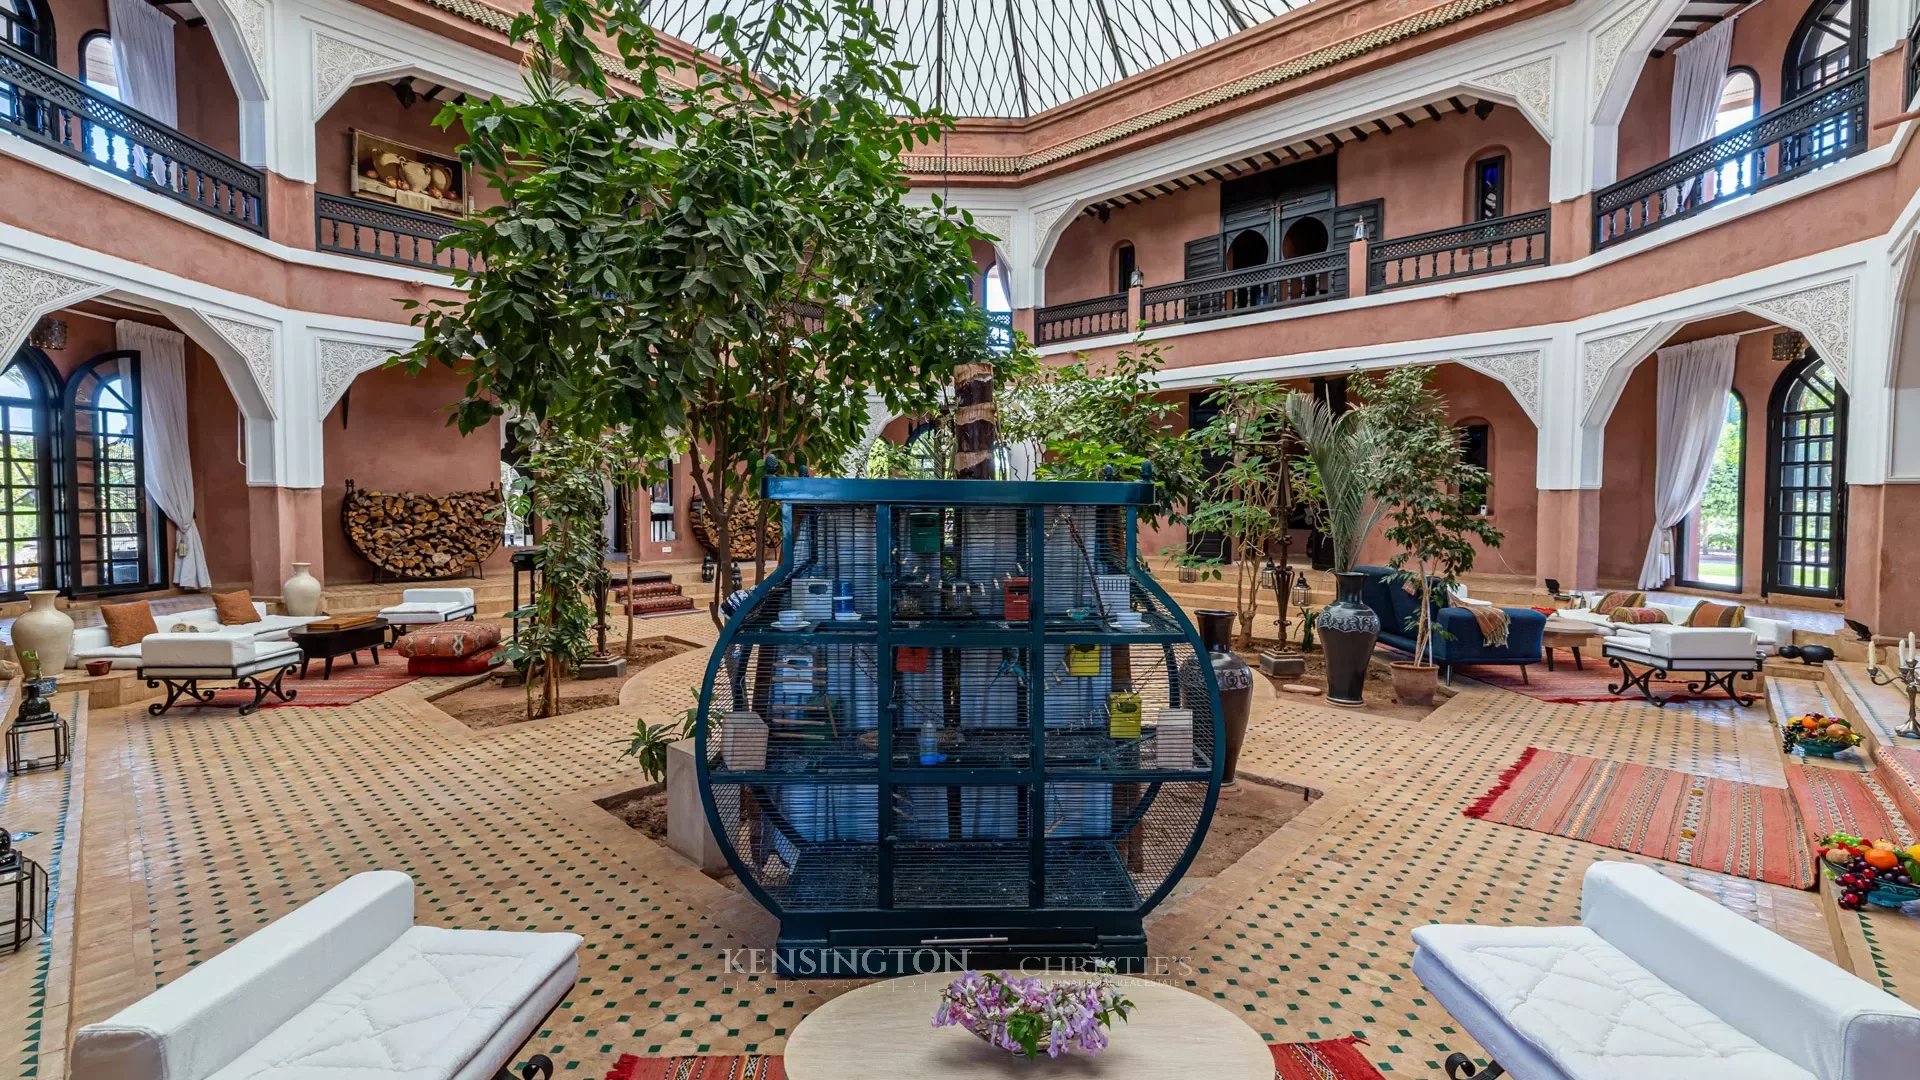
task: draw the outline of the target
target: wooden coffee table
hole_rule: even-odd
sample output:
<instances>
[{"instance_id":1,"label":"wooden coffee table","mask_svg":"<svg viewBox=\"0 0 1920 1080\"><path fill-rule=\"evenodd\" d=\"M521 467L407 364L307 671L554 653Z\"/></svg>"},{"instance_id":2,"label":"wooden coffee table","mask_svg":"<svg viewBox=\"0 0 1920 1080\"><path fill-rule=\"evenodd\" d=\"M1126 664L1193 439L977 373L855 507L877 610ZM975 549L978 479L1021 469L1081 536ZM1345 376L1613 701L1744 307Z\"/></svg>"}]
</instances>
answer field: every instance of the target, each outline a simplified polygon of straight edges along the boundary
<instances>
[{"instance_id":1,"label":"wooden coffee table","mask_svg":"<svg viewBox=\"0 0 1920 1080\"><path fill-rule=\"evenodd\" d=\"M359 650L368 650L375 665L379 665L379 649L389 644L389 624L385 619L375 618L369 622L334 630L289 632L289 638L299 645L302 656L300 678L306 679L309 664L314 659L324 659L323 679L330 679L334 659L340 656L349 656L357 667Z\"/></svg>"},{"instance_id":2,"label":"wooden coffee table","mask_svg":"<svg viewBox=\"0 0 1920 1080\"><path fill-rule=\"evenodd\" d=\"M1265 1043L1251 1027L1213 1002L1179 988L1142 979L1120 978L1122 991L1136 1006L1129 1020L1112 1026L1110 1047L1093 1057L1079 1053L1033 1062L993 1047L961 1027L931 1027L941 990L956 977L950 973L911 976L872 983L829 1001L803 1019L786 1042L784 1062L788 1080L1036 1080L1047 1077L1071 1077L1076 1080L1273 1080L1276 1065ZM1080 975L1060 975L1048 981L1078 981Z\"/></svg>"},{"instance_id":3,"label":"wooden coffee table","mask_svg":"<svg viewBox=\"0 0 1920 1080\"><path fill-rule=\"evenodd\" d=\"M1594 627L1574 620L1564 620L1549 618L1545 626L1543 637L1543 649L1549 672L1555 669L1554 650L1560 648L1570 649L1578 670L1584 670L1581 648L1597 648L1603 639Z\"/></svg>"}]
</instances>

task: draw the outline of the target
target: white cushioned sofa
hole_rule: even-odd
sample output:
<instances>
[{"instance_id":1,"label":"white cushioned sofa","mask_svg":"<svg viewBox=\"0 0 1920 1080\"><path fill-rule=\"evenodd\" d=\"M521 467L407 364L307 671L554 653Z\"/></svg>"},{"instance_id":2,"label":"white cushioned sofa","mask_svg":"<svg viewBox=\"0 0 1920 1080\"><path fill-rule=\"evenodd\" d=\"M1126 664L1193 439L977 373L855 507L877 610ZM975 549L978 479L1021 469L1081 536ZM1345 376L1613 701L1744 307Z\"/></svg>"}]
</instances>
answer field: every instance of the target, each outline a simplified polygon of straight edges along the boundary
<instances>
[{"instance_id":1,"label":"white cushioned sofa","mask_svg":"<svg viewBox=\"0 0 1920 1080\"><path fill-rule=\"evenodd\" d=\"M255 600L252 604L261 617L257 622L229 625L220 623L215 608L210 607L154 615L155 624L161 633L169 633L178 625L193 626L197 632L236 635L264 641L286 640L290 632L317 620L320 616L309 617L269 614L264 603ZM68 667L82 667L90 659L110 659L115 669L134 669L141 666L142 648L140 644L115 647L111 644L106 625L79 627L74 632L74 644Z\"/></svg>"},{"instance_id":2,"label":"white cushioned sofa","mask_svg":"<svg viewBox=\"0 0 1920 1080\"><path fill-rule=\"evenodd\" d=\"M355 875L103 1022L80 1028L72 1046L72 1076L96 1080L494 1080L576 982L580 937L574 934L446 929L413 925L413 881L404 873L384 871ZM520 1072L526 1078L551 1075L551 1063L538 1057Z\"/></svg>"},{"instance_id":3,"label":"white cushioned sofa","mask_svg":"<svg viewBox=\"0 0 1920 1080\"><path fill-rule=\"evenodd\" d=\"M476 612L475 590L467 587L448 587L444 588L410 588L403 591L402 603L382 609L378 615L403 633L414 627L473 618Z\"/></svg>"},{"instance_id":4,"label":"white cushioned sofa","mask_svg":"<svg viewBox=\"0 0 1920 1080\"><path fill-rule=\"evenodd\" d=\"M1515 1080L1865 1080L1914 1076L1920 1057L1920 1011L1644 865L1604 861L1589 868L1583 883L1580 927L1441 925L1416 928L1413 972L1485 1052ZM1476 1071L1464 1055L1453 1055L1445 1065L1450 1078L1500 1076L1493 1067Z\"/></svg>"},{"instance_id":5,"label":"white cushioned sofa","mask_svg":"<svg viewBox=\"0 0 1920 1080\"><path fill-rule=\"evenodd\" d=\"M1627 624L1610 622L1610 612L1591 609L1606 594L1599 592L1577 593L1588 606L1583 608L1561 608L1553 617L1591 624L1599 636L1606 638L1620 633L1644 635L1650 624ZM1757 648L1769 655L1776 653L1780 645L1792 643L1792 628L1784 622L1755 615L1749 612L1744 615L1743 627L1754 632ZM1665 614L1669 625L1687 631L1720 629L1709 627L1685 627L1686 620L1702 600L1694 598L1678 598L1674 601L1649 601L1642 606L1659 610Z\"/></svg>"}]
</instances>

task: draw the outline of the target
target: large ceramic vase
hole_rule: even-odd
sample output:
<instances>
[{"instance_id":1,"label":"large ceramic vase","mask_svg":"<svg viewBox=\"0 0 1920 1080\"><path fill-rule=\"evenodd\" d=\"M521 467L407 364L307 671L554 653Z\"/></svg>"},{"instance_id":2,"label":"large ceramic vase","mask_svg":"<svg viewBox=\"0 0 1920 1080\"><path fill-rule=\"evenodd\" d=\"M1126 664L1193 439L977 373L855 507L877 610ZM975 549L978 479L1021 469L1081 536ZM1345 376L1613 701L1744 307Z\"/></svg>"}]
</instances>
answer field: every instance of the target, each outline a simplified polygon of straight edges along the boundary
<instances>
[{"instance_id":1,"label":"large ceramic vase","mask_svg":"<svg viewBox=\"0 0 1920 1080\"><path fill-rule=\"evenodd\" d=\"M1231 647L1234 613L1222 610L1196 610L1194 614L1202 640L1206 647L1220 693L1225 740L1223 756L1223 784L1236 783L1237 765L1247 729L1252 693L1251 668L1233 652Z\"/></svg>"},{"instance_id":2,"label":"large ceramic vase","mask_svg":"<svg viewBox=\"0 0 1920 1080\"><path fill-rule=\"evenodd\" d=\"M51 679L66 667L73 648L74 623L69 615L56 606L57 593L54 589L28 592L30 610L16 619L12 629L12 639L16 655L24 663L24 652L31 651L37 655L42 673Z\"/></svg>"},{"instance_id":3,"label":"large ceramic vase","mask_svg":"<svg viewBox=\"0 0 1920 1080\"><path fill-rule=\"evenodd\" d=\"M310 574L310 563L294 562L293 567L294 573L283 585L281 599L286 615L303 617L319 615L322 590L321 582Z\"/></svg>"},{"instance_id":4,"label":"large ceramic vase","mask_svg":"<svg viewBox=\"0 0 1920 1080\"><path fill-rule=\"evenodd\" d=\"M1367 576L1354 572L1336 573L1337 599L1320 612L1315 621L1326 660L1326 701L1344 707L1360 707L1364 702L1364 688L1370 662L1380 629L1380 621L1376 613L1361 601L1361 590Z\"/></svg>"}]
</instances>

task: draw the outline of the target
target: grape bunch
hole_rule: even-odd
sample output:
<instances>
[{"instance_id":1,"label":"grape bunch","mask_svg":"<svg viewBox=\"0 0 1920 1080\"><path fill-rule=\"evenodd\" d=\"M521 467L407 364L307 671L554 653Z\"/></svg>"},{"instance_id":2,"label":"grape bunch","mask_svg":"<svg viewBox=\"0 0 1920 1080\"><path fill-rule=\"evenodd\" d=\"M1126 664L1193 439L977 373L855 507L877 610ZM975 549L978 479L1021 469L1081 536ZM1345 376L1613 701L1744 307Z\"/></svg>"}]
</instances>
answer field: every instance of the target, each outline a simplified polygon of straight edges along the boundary
<instances>
[{"instance_id":1,"label":"grape bunch","mask_svg":"<svg viewBox=\"0 0 1920 1080\"><path fill-rule=\"evenodd\" d=\"M1914 884L1912 877L1903 864L1889 869L1877 868L1870 864L1865 856L1855 856L1835 879L1842 891L1837 903L1846 910L1861 910L1866 904L1866 894L1880 884L1910 886Z\"/></svg>"}]
</instances>

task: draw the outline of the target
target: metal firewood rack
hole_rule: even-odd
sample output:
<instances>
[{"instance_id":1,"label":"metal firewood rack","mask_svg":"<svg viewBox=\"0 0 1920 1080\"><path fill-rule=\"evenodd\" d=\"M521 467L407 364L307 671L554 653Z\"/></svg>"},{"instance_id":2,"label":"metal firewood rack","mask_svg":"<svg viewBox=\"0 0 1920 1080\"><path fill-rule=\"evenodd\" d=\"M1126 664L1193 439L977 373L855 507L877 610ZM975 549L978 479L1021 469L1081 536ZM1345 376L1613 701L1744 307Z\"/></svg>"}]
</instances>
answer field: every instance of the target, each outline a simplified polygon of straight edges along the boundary
<instances>
[{"instance_id":1,"label":"metal firewood rack","mask_svg":"<svg viewBox=\"0 0 1920 1080\"><path fill-rule=\"evenodd\" d=\"M782 506L782 561L723 627L699 698L698 779L709 825L742 885L781 922L772 966L785 975L886 974L941 962L979 967L1031 959L1109 958L1126 968L1145 960L1144 915L1169 894L1198 851L1220 793L1222 732L1219 692L1206 651L1189 620L1138 562L1137 512L1154 498L1151 483L816 479L773 476L764 493Z\"/></svg>"}]
</instances>

